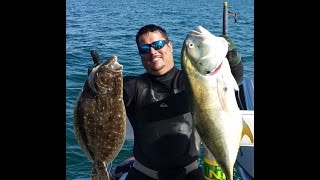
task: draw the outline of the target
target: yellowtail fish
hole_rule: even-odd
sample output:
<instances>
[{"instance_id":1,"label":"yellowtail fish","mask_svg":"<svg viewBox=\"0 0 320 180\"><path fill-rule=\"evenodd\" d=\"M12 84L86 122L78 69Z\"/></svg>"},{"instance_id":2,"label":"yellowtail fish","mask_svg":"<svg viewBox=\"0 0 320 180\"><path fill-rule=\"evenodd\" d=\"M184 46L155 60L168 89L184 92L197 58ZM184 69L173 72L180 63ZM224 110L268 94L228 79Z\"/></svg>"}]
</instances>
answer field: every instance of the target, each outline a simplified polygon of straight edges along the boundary
<instances>
[{"instance_id":1,"label":"yellowtail fish","mask_svg":"<svg viewBox=\"0 0 320 180\"><path fill-rule=\"evenodd\" d=\"M233 169L236 159L242 136L246 134L253 142L253 136L247 124L243 121L241 113L236 101L235 92L239 90L237 83L232 74L230 68L226 55L228 50L228 42L222 37L217 37L201 26L198 26L187 35L184 41L181 52L181 66L186 82L186 91L191 113L195 122L195 127L203 143L213 155L226 175L227 180L233 180Z\"/></svg>"}]
</instances>

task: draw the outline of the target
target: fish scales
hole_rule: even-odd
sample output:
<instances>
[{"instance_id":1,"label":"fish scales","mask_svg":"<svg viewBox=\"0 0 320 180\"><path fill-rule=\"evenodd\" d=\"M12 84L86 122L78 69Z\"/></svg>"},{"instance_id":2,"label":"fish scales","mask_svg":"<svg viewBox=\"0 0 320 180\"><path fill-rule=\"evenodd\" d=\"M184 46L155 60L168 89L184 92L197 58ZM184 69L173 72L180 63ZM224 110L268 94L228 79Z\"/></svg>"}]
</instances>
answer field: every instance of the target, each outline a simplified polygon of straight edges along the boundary
<instances>
[{"instance_id":1,"label":"fish scales","mask_svg":"<svg viewBox=\"0 0 320 180\"><path fill-rule=\"evenodd\" d=\"M242 136L247 134L253 142L253 137L251 132L247 125L242 126L244 122L235 97L235 90L239 90L237 83L232 75L226 55L228 50L228 42L222 37L217 37L201 26L198 26L188 34L184 41L181 52L181 66L186 82L186 92L188 96L188 102L192 116L195 122L195 128L206 148L211 152L226 175L227 180L233 180L233 167L236 159Z\"/></svg>"},{"instance_id":2,"label":"fish scales","mask_svg":"<svg viewBox=\"0 0 320 180\"><path fill-rule=\"evenodd\" d=\"M91 179L96 180L109 180L110 178L105 168L107 163L111 162L118 154L124 144L126 127L126 117L125 108L123 100L123 89L122 66L117 61L117 57L112 55L109 59L93 69L85 83L82 90L77 98L74 110L74 134L80 146L90 160L93 161L93 166L91 175Z\"/></svg>"}]
</instances>

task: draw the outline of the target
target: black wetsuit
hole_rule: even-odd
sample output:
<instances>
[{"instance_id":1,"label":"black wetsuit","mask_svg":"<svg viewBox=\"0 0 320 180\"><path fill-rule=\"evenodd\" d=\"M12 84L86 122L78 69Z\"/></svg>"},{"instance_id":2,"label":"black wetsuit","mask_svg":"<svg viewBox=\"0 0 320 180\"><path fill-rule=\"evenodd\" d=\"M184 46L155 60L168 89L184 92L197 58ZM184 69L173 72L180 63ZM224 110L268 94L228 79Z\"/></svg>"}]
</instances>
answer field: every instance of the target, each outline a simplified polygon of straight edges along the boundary
<instances>
[{"instance_id":1,"label":"black wetsuit","mask_svg":"<svg viewBox=\"0 0 320 180\"><path fill-rule=\"evenodd\" d=\"M154 76L146 73L139 76L128 76L124 77L124 99L126 107L126 112L134 132L134 139L133 156L143 165L154 170L161 171L165 171L169 169L176 169L177 172L189 164L197 160L199 156L194 139L193 126L192 118L189 109L185 92L185 87L183 83L182 71L174 67L168 72L161 76ZM135 179L144 180L153 179L132 168L131 168L126 179L129 180ZM243 75L243 66L241 62L239 64L231 68L233 74L238 83L242 81ZM204 177L201 167L180 179L190 179L202 180Z\"/></svg>"}]
</instances>

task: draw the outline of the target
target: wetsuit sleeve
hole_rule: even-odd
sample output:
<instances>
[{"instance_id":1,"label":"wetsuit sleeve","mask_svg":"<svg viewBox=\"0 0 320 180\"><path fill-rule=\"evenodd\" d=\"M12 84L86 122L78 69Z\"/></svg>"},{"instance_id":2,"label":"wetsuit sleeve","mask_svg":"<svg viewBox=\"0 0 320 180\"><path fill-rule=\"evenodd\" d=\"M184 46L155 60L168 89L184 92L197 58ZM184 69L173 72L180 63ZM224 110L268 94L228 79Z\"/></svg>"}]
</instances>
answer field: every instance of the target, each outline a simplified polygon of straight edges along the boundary
<instances>
[{"instance_id":1,"label":"wetsuit sleeve","mask_svg":"<svg viewBox=\"0 0 320 180\"><path fill-rule=\"evenodd\" d=\"M241 85L243 80L243 65L241 60L241 56L238 52L235 44L230 37L226 36L221 36L224 37L228 42L228 52L226 56L229 62L232 74L234 77L238 85Z\"/></svg>"},{"instance_id":2,"label":"wetsuit sleeve","mask_svg":"<svg viewBox=\"0 0 320 180\"><path fill-rule=\"evenodd\" d=\"M136 89L135 83L136 85L134 78L129 76L125 76L123 79L123 98L126 108L129 107L132 102L133 101Z\"/></svg>"}]
</instances>

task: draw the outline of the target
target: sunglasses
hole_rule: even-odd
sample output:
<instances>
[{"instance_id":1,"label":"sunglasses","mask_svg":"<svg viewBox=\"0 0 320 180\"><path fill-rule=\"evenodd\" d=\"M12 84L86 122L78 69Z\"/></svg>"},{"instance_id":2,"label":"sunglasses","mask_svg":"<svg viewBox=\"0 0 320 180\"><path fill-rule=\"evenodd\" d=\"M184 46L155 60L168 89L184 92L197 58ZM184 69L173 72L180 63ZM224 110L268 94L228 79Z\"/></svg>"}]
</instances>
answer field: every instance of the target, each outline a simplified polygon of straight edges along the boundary
<instances>
[{"instance_id":1,"label":"sunglasses","mask_svg":"<svg viewBox=\"0 0 320 180\"><path fill-rule=\"evenodd\" d=\"M168 43L169 43L169 40L158 40L160 41L156 41L150 44L145 44L141 45L138 47L139 51L139 54L145 54L150 52L150 49L151 47L155 49L156 50L158 50L162 48Z\"/></svg>"}]
</instances>

